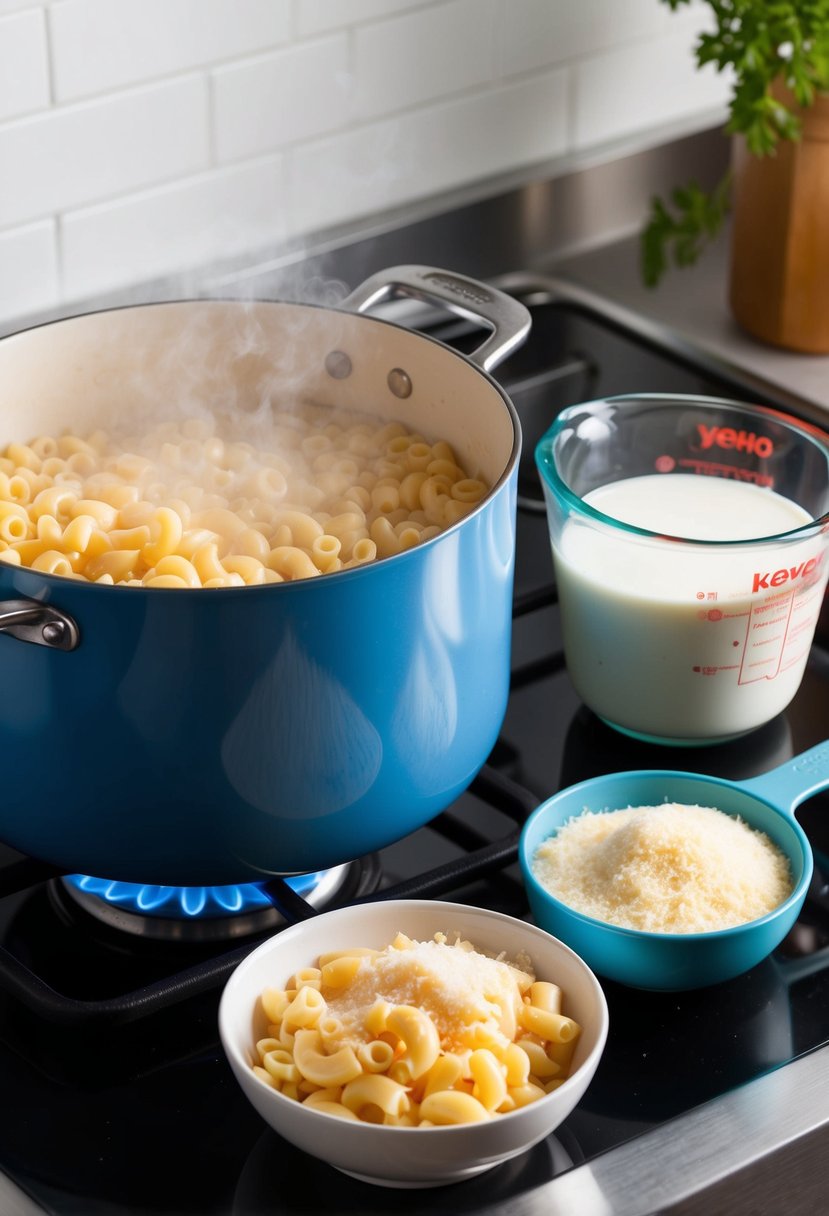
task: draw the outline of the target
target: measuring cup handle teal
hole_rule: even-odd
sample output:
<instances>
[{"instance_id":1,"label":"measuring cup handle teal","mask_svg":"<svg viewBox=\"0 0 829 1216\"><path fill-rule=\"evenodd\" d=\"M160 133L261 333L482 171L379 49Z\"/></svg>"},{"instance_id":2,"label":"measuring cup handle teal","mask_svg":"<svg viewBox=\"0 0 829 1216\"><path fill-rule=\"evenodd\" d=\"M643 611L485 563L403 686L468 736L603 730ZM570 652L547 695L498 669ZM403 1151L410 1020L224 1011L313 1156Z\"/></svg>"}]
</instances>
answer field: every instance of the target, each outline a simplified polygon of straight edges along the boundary
<instances>
[{"instance_id":1,"label":"measuring cup handle teal","mask_svg":"<svg viewBox=\"0 0 829 1216\"><path fill-rule=\"evenodd\" d=\"M791 816L798 805L812 795L829 786L829 740L825 740L773 769L752 779L735 783L739 788L772 804Z\"/></svg>"}]
</instances>

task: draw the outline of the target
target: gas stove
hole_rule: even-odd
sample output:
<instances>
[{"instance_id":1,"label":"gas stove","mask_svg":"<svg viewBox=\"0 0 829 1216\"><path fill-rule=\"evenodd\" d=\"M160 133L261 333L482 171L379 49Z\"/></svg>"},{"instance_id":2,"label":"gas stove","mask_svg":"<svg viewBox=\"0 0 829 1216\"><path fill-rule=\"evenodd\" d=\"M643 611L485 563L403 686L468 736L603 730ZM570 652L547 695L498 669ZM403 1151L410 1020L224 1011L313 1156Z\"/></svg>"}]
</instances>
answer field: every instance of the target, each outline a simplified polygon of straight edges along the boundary
<instances>
[{"instance_id":1,"label":"gas stove","mask_svg":"<svg viewBox=\"0 0 829 1216\"><path fill-rule=\"evenodd\" d=\"M629 768L684 768L736 780L755 776L829 736L829 631L824 613L801 690L784 714L745 738L710 749L663 749L616 734L582 706L568 679L562 651L546 521L532 459L535 442L561 408L573 402L625 391L683 392L741 398L797 411L797 403L776 398L630 331L562 284L516 275L498 281L525 301L533 314L532 337L497 373L523 420L524 454L520 470L511 692L501 734L486 764L467 791L432 823L380 852L329 872L241 888L157 888L111 883L103 876L65 875L6 849L0 857L0 1047L5 1119L0 1145L0 1212L12 1216L46 1213L92 1216L251 1216L255 1213L549 1213L814 1212L829 1169L812 1164L829 1121L829 820L826 794L812 798L798 813L816 856L816 875L797 926L769 959L739 979L691 993L645 993L602 980L610 1008L610 1035L603 1061L583 1100L554 1136L522 1156L474 1180L429 1192L390 1192L348 1179L290 1146L263 1125L234 1082L218 1044L216 1013L221 986L253 946L288 923L349 902L392 897L448 898L530 918L515 856L521 826L535 805L559 789L593 775ZM429 332L462 350L476 339L467 323L437 321Z\"/></svg>"}]
</instances>

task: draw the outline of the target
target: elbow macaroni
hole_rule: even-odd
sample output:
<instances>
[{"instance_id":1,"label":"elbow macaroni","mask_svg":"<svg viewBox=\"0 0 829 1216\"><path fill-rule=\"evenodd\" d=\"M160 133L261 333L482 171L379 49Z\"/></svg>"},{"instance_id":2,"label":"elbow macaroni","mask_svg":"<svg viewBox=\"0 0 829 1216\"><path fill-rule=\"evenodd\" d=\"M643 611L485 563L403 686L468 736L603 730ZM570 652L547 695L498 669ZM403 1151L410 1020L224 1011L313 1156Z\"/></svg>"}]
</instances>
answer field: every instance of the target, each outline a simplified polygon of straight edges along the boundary
<instances>
[{"instance_id":1,"label":"elbow macaroni","mask_svg":"<svg viewBox=\"0 0 829 1216\"><path fill-rule=\"evenodd\" d=\"M456 523L486 497L488 485L467 473L446 441L429 442L401 425L358 414L308 406L291 413L275 411L266 434L256 434L250 444L238 436L239 425L218 417L163 424L119 443L100 429L90 436L38 436L26 444L11 442L0 454L0 561L101 584L184 588L257 585L310 578L362 565L414 548Z\"/></svg>"},{"instance_id":2,"label":"elbow macaroni","mask_svg":"<svg viewBox=\"0 0 829 1216\"><path fill-rule=\"evenodd\" d=\"M406 1127L434 1127L488 1120L540 1099L567 1080L580 1025L561 1012L564 998L558 985L538 980L525 968L480 954L467 941L450 944L442 933L429 943L417 943L400 934L383 952L362 947L322 955L316 965L293 974L284 989L266 988L260 996L258 1015L267 1024L267 1034L257 1041L250 1065L260 1081L309 1107L342 1118ZM480 992L457 996L469 979L455 984L450 977L462 955L468 965L486 964L490 971L481 973ZM423 948L436 948L441 965L430 971ZM424 994L418 1006L400 998L403 991Z\"/></svg>"}]
</instances>

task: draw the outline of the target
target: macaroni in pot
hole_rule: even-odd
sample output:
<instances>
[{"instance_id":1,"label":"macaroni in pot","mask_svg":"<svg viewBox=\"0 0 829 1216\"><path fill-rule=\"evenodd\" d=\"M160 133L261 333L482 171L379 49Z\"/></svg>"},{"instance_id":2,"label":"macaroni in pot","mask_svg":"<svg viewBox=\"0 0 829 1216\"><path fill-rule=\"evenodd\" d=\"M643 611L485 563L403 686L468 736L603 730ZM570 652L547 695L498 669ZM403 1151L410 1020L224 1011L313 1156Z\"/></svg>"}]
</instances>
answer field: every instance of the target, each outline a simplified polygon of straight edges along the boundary
<instances>
[{"instance_id":1,"label":"macaroni in pot","mask_svg":"<svg viewBox=\"0 0 829 1216\"><path fill-rule=\"evenodd\" d=\"M385 950L357 948L322 955L315 965L293 975L284 988L268 988L261 994L259 1012L267 1025L267 1034L256 1042L252 1068L261 1081L309 1107L344 1119L409 1127L431 1127L487 1120L543 1098L567 1079L580 1026L562 1012L562 992L555 983L537 980L526 962L515 964L481 954L467 941L449 942L443 933L428 942L416 942L400 933Z\"/></svg>"},{"instance_id":2,"label":"macaroni in pot","mask_svg":"<svg viewBox=\"0 0 829 1216\"><path fill-rule=\"evenodd\" d=\"M101 429L89 435L36 436L28 443L9 443L0 456L0 561L58 575L108 584L182 588L244 586L316 577L400 553L434 537L469 513L489 492L485 482L466 473L448 442L431 442L398 423L354 413L336 413L322 406L271 413L264 434L259 426L240 439L239 423L216 416L161 424L142 436L120 442Z\"/></svg>"}]
</instances>

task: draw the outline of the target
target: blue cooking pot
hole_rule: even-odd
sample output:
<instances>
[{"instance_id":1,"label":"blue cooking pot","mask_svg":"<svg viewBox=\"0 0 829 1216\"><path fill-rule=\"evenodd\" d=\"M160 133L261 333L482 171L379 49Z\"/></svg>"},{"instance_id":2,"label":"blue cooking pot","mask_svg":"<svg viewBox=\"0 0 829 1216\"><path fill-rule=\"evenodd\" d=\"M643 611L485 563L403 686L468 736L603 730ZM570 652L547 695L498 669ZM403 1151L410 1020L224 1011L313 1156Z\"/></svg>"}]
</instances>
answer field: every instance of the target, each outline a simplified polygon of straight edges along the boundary
<instances>
[{"instance_id":1,"label":"blue cooking pot","mask_svg":"<svg viewBox=\"0 0 829 1216\"><path fill-rule=\"evenodd\" d=\"M0 381L5 441L67 430L83 434L114 416L156 423L171 400L200 405L292 400L365 410L453 444L462 460L493 486L485 500L465 519L419 547L364 567L285 584L206 590L103 586L0 564L0 840L62 869L139 883L190 885L234 883L334 866L399 840L437 815L468 786L493 746L506 711L520 427L510 400L487 372L527 336L530 316L521 304L475 281L425 267L399 267L371 278L337 309L277 302L187 301L101 311L29 330L0 341ZM493 332L470 357L389 320L359 313L393 294L415 297L485 323Z\"/></svg>"}]
</instances>

